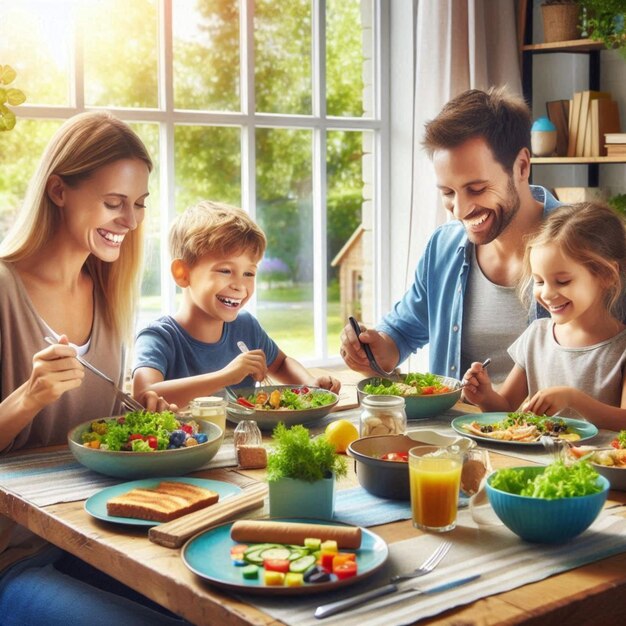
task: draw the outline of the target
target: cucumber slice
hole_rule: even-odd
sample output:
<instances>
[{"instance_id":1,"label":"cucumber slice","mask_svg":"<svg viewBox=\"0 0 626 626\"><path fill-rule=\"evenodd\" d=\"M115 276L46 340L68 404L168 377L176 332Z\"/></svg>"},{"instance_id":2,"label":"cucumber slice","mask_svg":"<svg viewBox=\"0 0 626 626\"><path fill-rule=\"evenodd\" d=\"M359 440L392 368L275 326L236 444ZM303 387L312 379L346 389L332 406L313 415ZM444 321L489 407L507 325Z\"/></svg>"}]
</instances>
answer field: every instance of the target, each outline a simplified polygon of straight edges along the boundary
<instances>
[{"instance_id":1,"label":"cucumber slice","mask_svg":"<svg viewBox=\"0 0 626 626\"><path fill-rule=\"evenodd\" d=\"M304 572L314 565L316 561L315 557L312 555L307 555L299 558L291 562L289 568L290 572L302 573Z\"/></svg>"},{"instance_id":2,"label":"cucumber slice","mask_svg":"<svg viewBox=\"0 0 626 626\"><path fill-rule=\"evenodd\" d=\"M244 551L244 555L250 553L259 551L270 548L280 548L284 547L280 544L268 543L261 543L259 544L252 544Z\"/></svg>"},{"instance_id":3,"label":"cucumber slice","mask_svg":"<svg viewBox=\"0 0 626 626\"><path fill-rule=\"evenodd\" d=\"M288 548L282 547L273 547L261 551L261 555L263 559L279 559L288 560L291 552Z\"/></svg>"},{"instance_id":4,"label":"cucumber slice","mask_svg":"<svg viewBox=\"0 0 626 626\"><path fill-rule=\"evenodd\" d=\"M263 558L261 555L262 550L256 550L258 551L246 553L244 556L244 560L250 563L257 565L263 565Z\"/></svg>"},{"instance_id":5,"label":"cucumber slice","mask_svg":"<svg viewBox=\"0 0 626 626\"><path fill-rule=\"evenodd\" d=\"M309 555L309 551L301 548L293 550L292 549L289 557L289 561L293 561L302 557L305 556Z\"/></svg>"}]
</instances>

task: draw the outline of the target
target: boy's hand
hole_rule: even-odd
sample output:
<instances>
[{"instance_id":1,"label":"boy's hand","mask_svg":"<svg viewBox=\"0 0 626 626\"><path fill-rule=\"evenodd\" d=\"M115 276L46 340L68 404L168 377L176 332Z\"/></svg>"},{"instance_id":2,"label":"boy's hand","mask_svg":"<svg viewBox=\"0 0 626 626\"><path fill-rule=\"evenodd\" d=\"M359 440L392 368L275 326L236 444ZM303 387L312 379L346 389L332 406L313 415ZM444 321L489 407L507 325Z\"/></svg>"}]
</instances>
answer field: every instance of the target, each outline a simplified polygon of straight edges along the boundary
<instances>
[{"instance_id":1,"label":"boy's hand","mask_svg":"<svg viewBox=\"0 0 626 626\"><path fill-rule=\"evenodd\" d=\"M464 397L471 403L478 405L485 401L488 395L494 391L487 371L480 362L473 362L465 374L462 382L464 383L463 392Z\"/></svg>"},{"instance_id":2,"label":"boy's hand","mask_svg":"<svg viewBox=\"0 0 626 626\"><path fill-rule=\"evenodd\" d=\"M261 381L267 376L267 367L265 354L262 350L257 349L240 354L234 359L229 364L224 370L234 378L230 384L235 384L240 382L249 375L256 381Z\"/></svg>"},{"instance_id":3,"label":"boy's hand","mask_svg":"<svg viewBox=\"0 0 626 626\"><path fill-rule=\"evenodd\" d=\"M330 391L335 393L339 393L341 386L341 382L337 379L329 375L327 376L322 376L315 379L313 385Z\"/></svg>"},{"instance_id":4,"label":"boy's hand","mask_svg":"<svg viewBox=\"0 0 626 626\"><path fill-rule=\"evenodd\" d=\"M159 412L170 411L174 413L178 413L178 405L168 403L166 399L159 395L154 391L148 389L140 398L136 398L146 409L147 411L154 412Z\"/></svg>"}]
</instances>

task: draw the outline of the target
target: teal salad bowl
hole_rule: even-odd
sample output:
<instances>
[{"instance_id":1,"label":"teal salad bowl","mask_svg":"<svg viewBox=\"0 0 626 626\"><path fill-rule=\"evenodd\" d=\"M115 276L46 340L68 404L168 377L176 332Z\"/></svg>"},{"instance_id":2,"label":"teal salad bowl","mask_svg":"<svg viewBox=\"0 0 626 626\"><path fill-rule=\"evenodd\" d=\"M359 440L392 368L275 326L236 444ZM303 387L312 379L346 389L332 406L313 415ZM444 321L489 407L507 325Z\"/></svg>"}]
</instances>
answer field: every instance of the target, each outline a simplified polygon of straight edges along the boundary
<instances>
[{"instance_id":1,"label":"teal salad bowl","mask_svg":"<svg viewBox=\"0 0 626 626\"><path fill-rule=\"evenodd\" d=\"M119 451L91 448L83 445L82 434L88 431L93 420L78 425L68 433L68 447L79 463L92 470L110 476L131 479L183 475L198 469L210 461L217 453L223 441L224 433L220 427L210 422L194 418L199 427L199 432L207 434L207 441L193 446L147 452Z\"/></svg>"},{"instance_id":2,"label":"teal salad bowl","mask_svg":"<svg viewBox=\"0 0 626 626\"><path fill-rule=\"evenodd\" d=\"M436 377L441 384L450 387L451 391L444 393L428 395L414 395L402 396L405 401L405 408L407 419L412 420L429 418L438 416L444 413L453 407L460 399L462 390L460 381L456 379L438 375ZM360 381L357 385L357 392L359 404L368 393L364 391L364 387L369 384L376 385L391 385L393 381L379 377L369 377Z\"/></svg>"},{"instance_id":3,"label":"teal salad bowl","mask_svg":"<svg viewBox=\"0 0 626 626\"><path fill-rule=\"evenodd\" d=\"M588 495L550 499L512 494L493 487L492 482L497 472L493 472L486 481L486 490L489 501L495 513L505 526L524 540L532 543L557 544L564 543L573 539L582 533L593 523L600 513L606 500L610 486L609 482L604 476L598 475L597 484L601 487L600 491ZM524 478L533 478L544 471L544 466L510 468L524 471Z\"/></svg>"}]
</instances>

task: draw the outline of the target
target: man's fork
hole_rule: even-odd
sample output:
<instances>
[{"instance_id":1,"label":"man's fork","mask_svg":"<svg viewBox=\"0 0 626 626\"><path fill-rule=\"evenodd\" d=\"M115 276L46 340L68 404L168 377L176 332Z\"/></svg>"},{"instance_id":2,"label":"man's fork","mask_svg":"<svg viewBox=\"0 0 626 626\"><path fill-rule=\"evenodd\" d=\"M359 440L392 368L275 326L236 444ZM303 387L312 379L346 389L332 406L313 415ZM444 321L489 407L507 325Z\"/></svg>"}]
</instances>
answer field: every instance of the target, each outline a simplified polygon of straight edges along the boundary
<instances>
[{"instance_id":1,"label":"man's fork","mask_svg":"<svg viewBox=\"0 0 626 626\"><path fill-rule=\"evenodd\" d=\"M398 591L397 581L422 576L432 571L440 562L450 549L452 544L446 541L441 544L420 566L411 572L394 576L390 579L390 583L384 586L353 596L349 598L317 607L315 613L315 617L320 618L330 616L368 601Z\"/></svg>"}]
</instances>

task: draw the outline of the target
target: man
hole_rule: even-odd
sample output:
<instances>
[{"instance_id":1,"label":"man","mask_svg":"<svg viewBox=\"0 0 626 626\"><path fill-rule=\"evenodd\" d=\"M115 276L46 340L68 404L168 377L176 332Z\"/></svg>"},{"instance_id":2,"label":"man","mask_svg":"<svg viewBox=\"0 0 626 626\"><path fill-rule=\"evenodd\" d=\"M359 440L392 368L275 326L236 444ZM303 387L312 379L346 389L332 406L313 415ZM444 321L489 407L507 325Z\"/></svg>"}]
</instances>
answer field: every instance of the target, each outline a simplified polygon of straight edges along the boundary
<instances>
[{"instance_id":1,"label":"man","mask_svg":"<svg viewBox=\"0 0 626 626\"><path fill-rule=\"evenodd\" d=\"M491 357L490 376L497 383L505 379L513 364L506 350L534 318L547 314L537 304L525 311L514 289L521 270L526 236L534 232L544 217L560 204L545 188L530 185L530 112L525 102L502 88L493 88L488 91L468 90L448 102L437 117L426 124L423 145L432 160L444 206L456 219L439 227L431 237L417 267L414 284L374 330L363 330L358 338L370 346L379 365L389 372L412 353L429 343L429 371L458 379L472 362ZM341 354L350 369L371 373L367 358L354 331L347 324L341 335Z\"/></svg>"}]
</instances>

